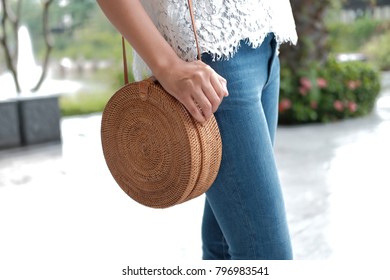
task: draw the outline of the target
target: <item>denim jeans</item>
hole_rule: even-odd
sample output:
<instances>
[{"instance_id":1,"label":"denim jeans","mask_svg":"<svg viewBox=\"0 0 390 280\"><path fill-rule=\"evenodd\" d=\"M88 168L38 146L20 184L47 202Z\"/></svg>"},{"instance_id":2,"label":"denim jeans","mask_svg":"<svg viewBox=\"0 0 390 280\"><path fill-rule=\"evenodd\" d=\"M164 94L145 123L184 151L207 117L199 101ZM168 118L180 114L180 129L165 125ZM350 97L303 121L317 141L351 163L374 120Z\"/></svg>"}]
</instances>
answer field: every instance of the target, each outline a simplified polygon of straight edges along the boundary
<instances>
[{"instance_id":1,"label":"denim jeans","mask_svg":"<svg viewBox=\"0 0 390 280\"><path fill-rule=\"evenodd\" d=\"M212 56L206 53L202 55L202 60L227 80L229 96L224 99L215 115L221 134L223 146L222 161L218 176L211 188L207 191L202 226L203 259L292 259L292 252L282 192L274 156L273 146L277 124L280 75L279 59L276 53L276 42L271 32L259 48L252 48L243 41L236 54L230 60L213 61Z\"/></svg>"}]
</instances>

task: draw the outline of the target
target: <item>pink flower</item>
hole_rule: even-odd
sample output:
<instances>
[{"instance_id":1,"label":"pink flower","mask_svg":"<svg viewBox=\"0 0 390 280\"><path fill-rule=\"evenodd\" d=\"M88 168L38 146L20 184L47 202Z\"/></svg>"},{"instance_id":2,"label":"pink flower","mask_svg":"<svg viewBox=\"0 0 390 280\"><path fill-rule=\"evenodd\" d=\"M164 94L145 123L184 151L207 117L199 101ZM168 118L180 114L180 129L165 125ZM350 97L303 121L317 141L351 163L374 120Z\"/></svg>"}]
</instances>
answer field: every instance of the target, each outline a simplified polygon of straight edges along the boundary
<instances>
[{"instance_id":1,"label":"pink flower","mask_svg":"<svg viewBox=\"0 0 390 280\"><path fill-rule=\"evenodd\" d=\"M317 86L320 88L326 88L327 86L327 80L326 80L323 78L318 78L317 81Z\"/></svg>"},{"instance_id":2,"label":"pink flower","mask_svg":"<svg viewBox=\"0 0 390 280\"><path fill-rule=\"evenodd\" d=\"M283 112L291 108L292 107L292 103L290 99L286 98L284 98L280 101L279 106L279 111L282 112Z\"/></svg>"},{"instance_id":3,"label":"pink flower","mask_svg":"<svg viewBox=\"0 0 390 280\"><path fill-rule=\"evenodd\" d=\"M334 100L333 106L335 109L336 110L340 112L344 110L344 106L342 101L338 100L336 100L335 102Z\"/></svg>"},{"instance_id":4,"label":"pink flower","mask_svg":"<svg viewBox=\"0 0 390 280\"><path fill-rule=\"evenodd\" d=\"M303 88L307 89L305 90L310 90L312 88L312 84L309 78L305 77L302 77L300 80L300 82Z\"/></svg>"},{"instance_id":5,"label":"pink flower","mask_svg":"<svg viewBox=\"0 0 390 280\"><path fill-rule=\"evenodd\" d=\"M350 90L354 90L358 88L361 84L361 81L359 80L353 81L355 80L351 80L347 82L347 86Z\"/></svg>"},{"instance_id":6,"label":"pink flower","mask_svg":"<svg viewBox=\"0 0 390 280\"><path fill-rule=\"evenodd\" d=\"M299 92L302 96L306 96L308 92L308 89L302 86L300 87L299 88Z\"/></svg>"},{"instance_id":7,"label":"pink flower","mask_svg":"<svg viewBox=\"0 0 390 280\"><path fill-rule=\"evenodd\" d=\"M318 107L318 102L316 101L311 101L310 103L310 107L313 109L317 109Z\"/></svg>"},{"instance_id":8,"label":"pink flower","mask_svg":"<svg viewBox=\"0 0 390 280\"><path fill-rule=\"evenodd\" d=\"M347 105L349 110L349 111L353 113L356 112L358 105L354 102L350 101L350 103L349 101Z\"/></svg>"}]
</instances>

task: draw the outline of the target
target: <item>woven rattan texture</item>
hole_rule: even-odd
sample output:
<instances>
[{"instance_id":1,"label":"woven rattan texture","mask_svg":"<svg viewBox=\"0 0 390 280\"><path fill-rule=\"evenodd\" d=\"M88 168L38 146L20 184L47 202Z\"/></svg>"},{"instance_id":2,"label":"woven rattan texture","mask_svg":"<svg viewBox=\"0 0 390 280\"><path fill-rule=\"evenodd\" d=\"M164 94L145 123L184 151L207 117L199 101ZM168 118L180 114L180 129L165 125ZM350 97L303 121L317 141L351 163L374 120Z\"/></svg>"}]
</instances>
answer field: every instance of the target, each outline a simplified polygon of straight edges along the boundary
<instances>
[{"instance_id":1,"label":"woven rattan texture","mask_svg":"<svg viewBox=\"0 0 390 280\"><path fill-rule=\"evenodd\" d=\"M222 153L222 145L218 128L215 118L213 117L202 126L192 118L181 103L171 96L158 84L149 79L139 82L128 84L118 90L108 102L103 113L101 131L103 151L109 170L120 187L132 198L143 205L155 208L166 208L186 201L202 194L209 188L216 177L218 172Z\"/></svg>"}]
</instances>

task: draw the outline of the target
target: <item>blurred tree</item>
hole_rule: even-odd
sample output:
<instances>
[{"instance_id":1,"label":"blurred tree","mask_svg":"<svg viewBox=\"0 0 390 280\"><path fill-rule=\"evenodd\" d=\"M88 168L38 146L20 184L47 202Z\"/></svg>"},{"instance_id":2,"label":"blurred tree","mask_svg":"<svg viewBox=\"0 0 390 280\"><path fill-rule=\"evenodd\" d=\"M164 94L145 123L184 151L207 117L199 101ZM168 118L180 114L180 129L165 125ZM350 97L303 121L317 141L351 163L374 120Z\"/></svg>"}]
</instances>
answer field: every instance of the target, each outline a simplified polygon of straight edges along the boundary
<instances>
[{"instance_id":1,"label":"blurred tree","mask_svg":"<svg viewBox=\"0 0 390 280\"><path fill-rule=\"evenodd\" d=\"M96 0L58 0L53 8L53 12L51 14L51 18L54 27L52 29L53 32L62 33L68 33L72 34L76 29L81 27L85 25L88 21L92 12L96 6Z\"/></svg>"},{"instance_id":2,"label":"blurred tree","mask_svg":"<svg viewBox=\"0 0 390 280\"><path fill-rule=\"evenodd\" d=\"M21 5L21 1L16 3L13 7L5 0L1 0L1 6L0 10L1 22L0 41L3 51L7 68L11 73L13 77L17 91L17 92L21 92L21 88L19 82L16 65L18 53L18 37L17 35L20 23Z\"/></svg>"},{"instance_id":3,"label":"blurred tree","mask_svg":"<svg viewBox=\"0 0 390 280\"><path fill-rule=\"evenodd\" d=\"M390 5L390 0L324 0L320 1L312 0L290 0L291 3L296 23L297 32L299 38L297 46L290 48L287 46L282 46L281 51L281 58L286 66L292 69L298 70L303 69L308 69L313 63L321 65L326 61L330 50L328 43L328 32L326 24L326 16L328 15L328 11L336 7L351 8L366 8L373 7L376 5Z\"/></svg>"},{"instance_id":4,"label":"blurred tree","mask_svg":"<svg viewBox=\"0 0 390 280\"><path fill-rule=\"evenodd\" d=\"M18 32L21 24L23 0L1 0L0 17L1 21L0 32L0 43L4 53L7 69L11 72L17 92L21 93L21 88L18 75L17 63L19 51ZM53 47L50 39L49 20L49 14L50 6L53 4L54 0L42 0L40 8L41 6L42 13L40 19L42 22L42 31L45 50L42 65L42 72L36 84L31 90L34 92L39 90L46 76L48 68L49 58Z\"/></svg>"},{"instance_id":5,"label":"blurred tree","mask_svg":"<svg viewBox=\"0 0 390 280\"><path fill-rule=\"evenodd\" d=\"M319 1L315 0L291 0L292 9L296 23L296 27L299 39L297 45L294 47L290 47L282 46L281 53L281 59L286 66L292 69L308 69L313 62L320 63L325 62L329 51L327 44L327 31L324 19L326 11L330 6L340 2L337 0L323 0Z\"/></svg>"},{"instance_id":6,"label":"blurred tree","mask_svg":"<svg viewBox=\"0 0 390 280\"><path fill-rule=\"evenodd\" d=\"M74 35L77 30L89 24L91 18L95 12L97 4L95 0L54 0L51 7L49 16L50 28L50 32L54 40L55 45L55 49L65 49L73 44ZM21 24L28 26L30 32L34 47L37 51L37 56L42 56L42 51L44 48L44 43L41 39L42 35L42 27L41 14L42 12L40 0L30 1L23 1L21 13Z\"/></svg>"},{"instance_id":7,"label":"blurred tree","mask_svg":"<svg viewBox=\"0 0 390 280\"><path fill-rule=\"evenodd\" d=\"M52 20L54 27L52 30L55 36L56 46L56 54L69 55L66 53L72 53L82 44L90 44L93 49L93 45L85 36L91 37L92 36L99 36L104 30L95 27L97 21L105 22L105 20L99 16L101 12L97 5L95 0L81 0L79 1L66 1L62 5L58 5L54 10L52 16ZM85 33L81 36L85 37L80 39L80 33ZM79 56L83 56L81 52ZM87 33L83 31L88 30ZM70 55L74 58L74 55Z\"/></svg>"}]
</instances>

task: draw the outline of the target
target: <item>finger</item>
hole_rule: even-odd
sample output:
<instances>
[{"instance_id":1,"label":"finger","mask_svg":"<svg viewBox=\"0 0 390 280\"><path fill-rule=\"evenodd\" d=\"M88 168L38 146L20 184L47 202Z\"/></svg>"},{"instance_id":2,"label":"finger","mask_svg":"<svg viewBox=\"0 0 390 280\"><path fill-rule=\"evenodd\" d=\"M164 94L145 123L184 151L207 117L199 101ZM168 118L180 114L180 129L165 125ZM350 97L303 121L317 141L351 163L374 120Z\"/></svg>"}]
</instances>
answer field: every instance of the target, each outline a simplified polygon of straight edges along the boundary
<instances>
[{"instance_id":1,"label":"finger","mask_svg":"<svg viewBox=\"0 0 390 280\"><path fill-rule=\"evenodd\" d=\"M194 102L192 102L186 106L186 108L193 118L197 121L201 123L203 123L207 120L204 115L201 108Z\"/></svg>"},{"instance_id":2,"label":"finger","mask_svg":"<svg viewBox=\"0 0 390 280\"><path fill-rule=\"evenodd\" d=\"M230 96L229 95L229 94L227 86L227 80L224 78L220 76L219 75L219 79L223 87L223 91L224 97Z\"/></svg>"},{"instance_id":3,"label":"finger","mask_svg":"<svg viewBox=\"0 0 390 280\"><path fill-rule=\"evenodd\" d=\"M195 104L198 108L205 118L207 120L210 118L213 113L213 107L211 103L208 98L202 90L200 94L198 90L198 92L193 98Z\"/></svg>"},{"instance_id":4,"label":"finger","mask_svg":"<svg viewBox=\"0 0 390 280\"><path fill-rule=\"evenodd\" d=\"M228 96L227 83L225 79L217 74L216 72L211 78L211 83L216 92L222 102L222 100L223 98Z\"/></svg>"},{"instance_id":5,"label":"finger","mask_svg":"<svg viewBox=\"0 0 390 280\"><path fill-rule=\"evenodd\" d=\"M206 120L205 115L204 117L203 111L200 107L194 100L192 97L188 96L186 98L180 101L185 107L191 116L197 121L201 123L204 123Z\"/></svg>"},{"instance_id":6,"label":"finger","mask_svg":"<svg viewBox=\"0 0 390 280\"><path fill-rule=\"evenodd\" d=\"M211 107L212 108L210 108L213 113L217 110L222 100L211 83L203 85L202 89L207 100Z\"/></svg>"}]
</instances>

